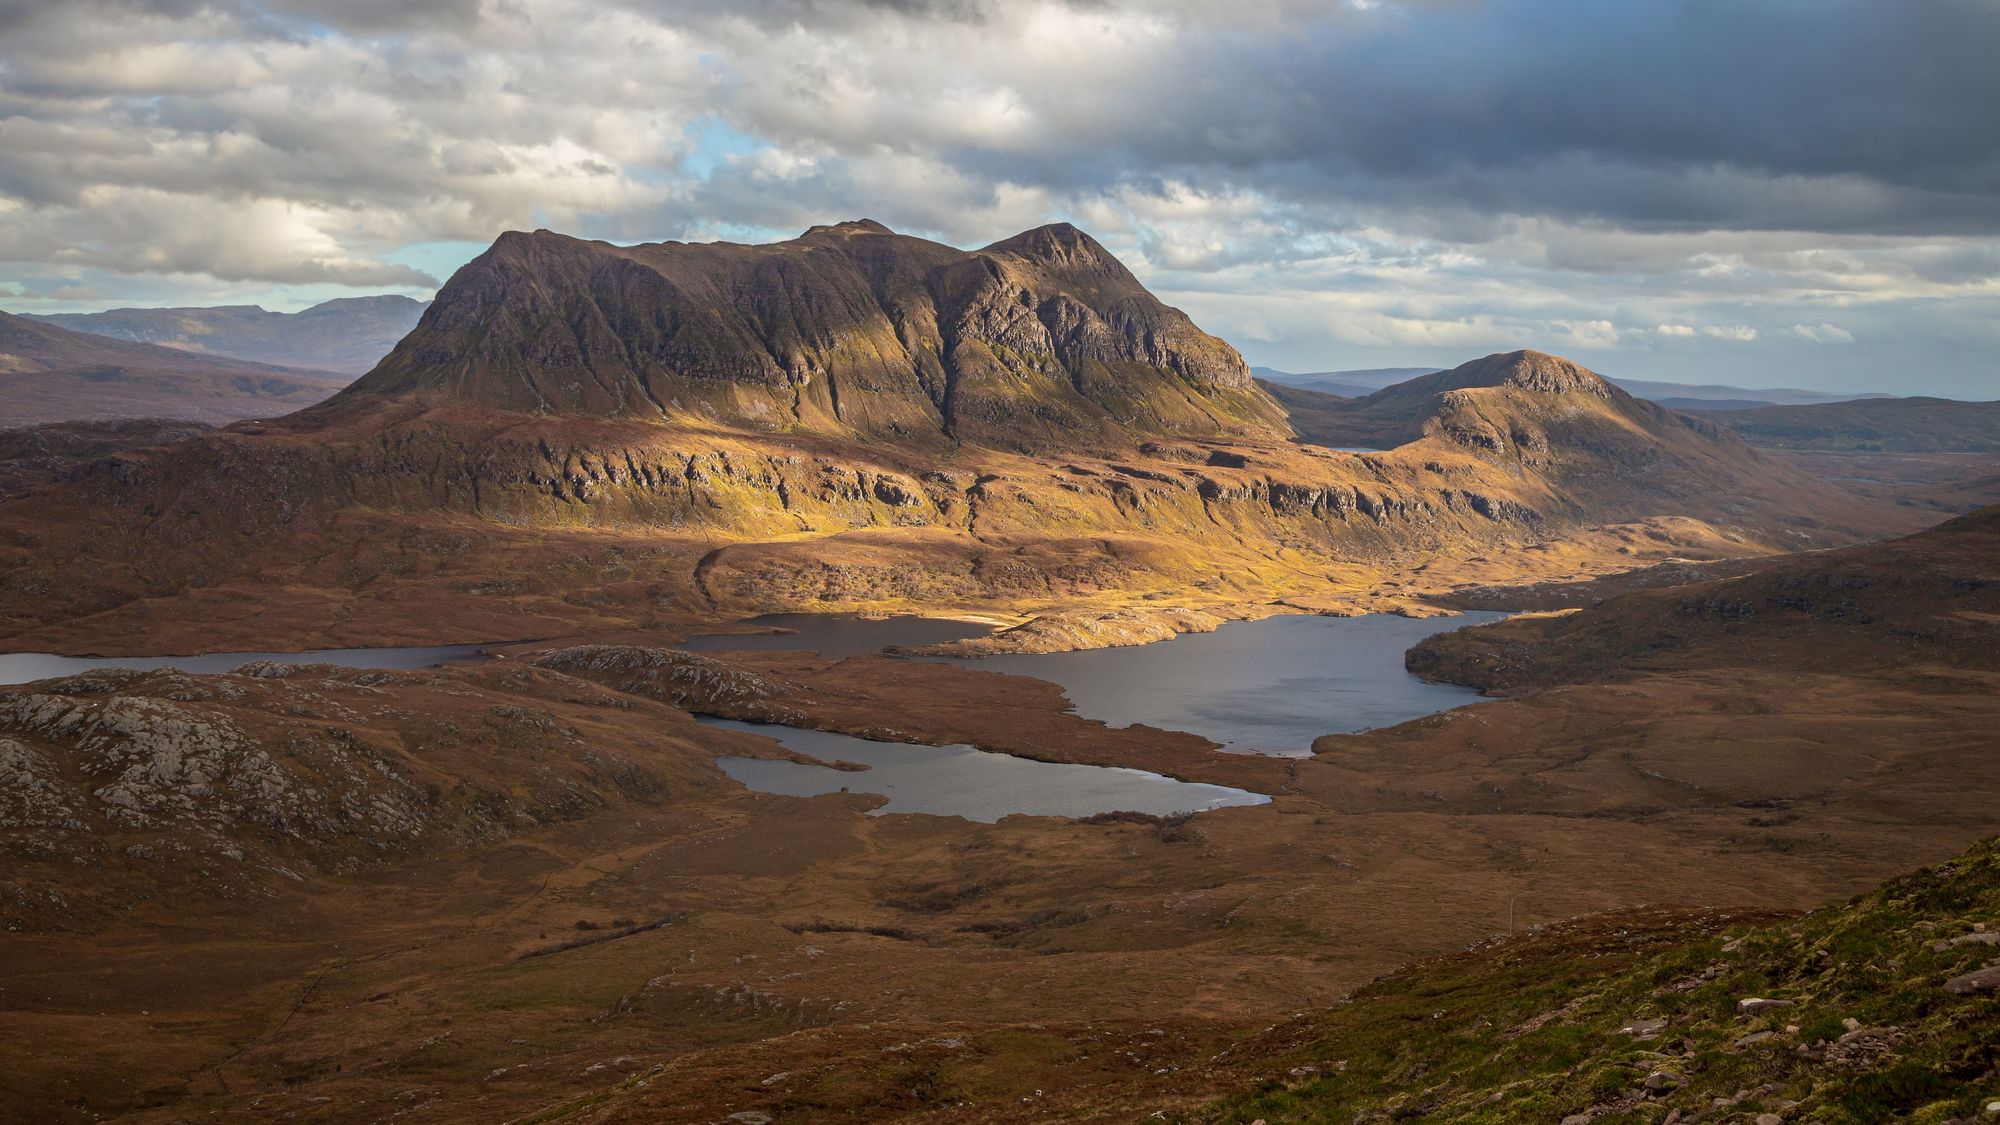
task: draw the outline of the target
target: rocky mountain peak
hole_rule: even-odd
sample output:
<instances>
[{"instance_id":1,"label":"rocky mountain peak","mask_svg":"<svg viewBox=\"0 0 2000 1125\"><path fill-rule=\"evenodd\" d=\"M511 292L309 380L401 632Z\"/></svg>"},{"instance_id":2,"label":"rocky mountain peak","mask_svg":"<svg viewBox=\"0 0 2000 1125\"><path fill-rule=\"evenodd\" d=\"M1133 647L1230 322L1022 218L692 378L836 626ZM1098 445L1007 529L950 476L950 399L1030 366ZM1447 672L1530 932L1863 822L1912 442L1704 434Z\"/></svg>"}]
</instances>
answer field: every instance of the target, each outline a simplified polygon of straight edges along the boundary
<instances>
[{"instance_id":1,"label":"rocky mountain peak","mask_svg":"<svg viewBox=\"0 0 2000 1125\"><path fill-rule=\"evenodd\" d=\"M822 224L811 227L801 235L802 239L820 235L836 235L848 237L859 235L893 235L897 233L884 224L873 219L863 218L831 224Z\"/></svg>"},{"instance_id":2,"label":"rocky mountain peak","mask_svg":"<svg viewBox=\"0 0 2000 1125\"><path fill-rule=\"evenodd\" d=\"M1121 263L1090 235L1068 222L1057 222L1034 228L986 247L986 253L1002 254L1060 267L1115 268L1119 273L1130 276Z\"/></svg>"},{"instance_id":3,"label":"rocky mountain peak","mask_svg":"<svg viewBox=\"0 0 2000 1125\"><path fill-rule=\"evenodd\" d=\"M506 233L444 286L417 329L328 409L343 412L386 397L425 396L501 410L817 433L920 446L969 443L1021 449L1125 446L1144 436L1287 432L1280 407L1254 386L1238 353L1153 296L1096 241L1067 223L1042 227L972 252L904 235L867 219L814 227L793 241L763 245L660 243L621 247L544 231Z\"/></svg>"},{"instance_id":4,"label":"rocky mountain peak","mask_svg":"<svg viewBox=\"0 0 2000 1125\"><path fill-rule=\"evenodd\" d=\"M1533 350L1524 349L1511 352L1494 354L1469 362L1435 377L1442 383L1437 389L1469 389L1479 387L1504 387L1549 394L1582 393L1609 398L1613 393L1613 386L1601 376L1565 358Z\"/></svg>"}]
</instances>

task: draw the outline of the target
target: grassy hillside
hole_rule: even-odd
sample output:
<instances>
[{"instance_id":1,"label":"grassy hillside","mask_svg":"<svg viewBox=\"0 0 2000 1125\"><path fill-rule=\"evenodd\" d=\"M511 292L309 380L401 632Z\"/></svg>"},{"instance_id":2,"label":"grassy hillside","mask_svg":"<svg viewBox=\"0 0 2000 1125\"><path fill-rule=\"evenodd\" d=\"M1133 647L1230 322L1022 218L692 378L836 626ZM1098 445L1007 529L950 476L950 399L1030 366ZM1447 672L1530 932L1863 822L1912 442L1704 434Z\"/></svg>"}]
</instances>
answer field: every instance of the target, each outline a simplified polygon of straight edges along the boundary
<instances>
[{"instance_id":1,"label":"grassy hillside","mask_svg":"<svg viewBox=\"0 0 2000 1125\"><path fill-rule=\"evenodd\" d=\"M1949 863L1893 881L1876 892L1795 919L1753 924L1725 915L1675 916L1660 912L1580 921L1408 968L1364 989L1344 1005L1282 1025L1235 1051L1255 1054L1275 1078L1186 1118L1201 1121L1548 1121L1658 1122L1668 1120L1866 1122L1970 1120L2000 1095L2000 1005L1993 1000L2000 943L2000 851L1990 839Z\"/></svg>"}]
</instances>

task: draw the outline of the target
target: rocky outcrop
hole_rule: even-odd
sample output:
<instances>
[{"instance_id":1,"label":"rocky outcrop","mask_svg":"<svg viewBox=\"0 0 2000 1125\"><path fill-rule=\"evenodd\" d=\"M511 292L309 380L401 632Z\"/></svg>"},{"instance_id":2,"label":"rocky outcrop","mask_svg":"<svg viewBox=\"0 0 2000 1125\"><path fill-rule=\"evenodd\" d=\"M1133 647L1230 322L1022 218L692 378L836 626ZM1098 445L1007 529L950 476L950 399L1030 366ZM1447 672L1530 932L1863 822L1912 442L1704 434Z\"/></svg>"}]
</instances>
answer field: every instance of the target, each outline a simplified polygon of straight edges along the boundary
<instances>
[{"instance_id":1,"label":"rocky outcrop","mask_svg":"<svg viewBox=\"0 0 2000 1125\"><path fill-rule=\"evenodd\" d=\"M624 692L651 698L685 710L749 721L807 726L804 712L778 701L801 698L806 689L787 681L744 671L722 661L681 650L615 645L585 645L547 651L536 658L535 666L591 680Z\"/></svg>"},{"instance_id":2,"label":"rocky outcrop","mask_svg":"<svg viewBox=\"0 0 2000 1125\"><path fill-rule=\"evenodd\" d=\"M667 790L658 767L598 749L544 701L543 679L516 671L503 692L450 674L374 672L309 665L252 664L224 676L189 676L176 671L102 671L0 692L0 922L11 928L86 925L113 903L159 894L194 879L213 894L254 893L270 880L349 871L388 859L502 839L527 828L568 821L615 801L657 802Z\"/></svg>"},{"instance_id":3,"label":"rocky outcrop","mask_svg":"<svg viewBox=\"0 0 2000 1125\"><path fill-rule=\"evenodd\" d=\"M0 496L24 492L41 484L80 476L96 460L121 451L166 444L211 432L212 426L198 422L156 418L141 418L91 422L61 422L0 430Z\"/></svg>"}]
</instances>

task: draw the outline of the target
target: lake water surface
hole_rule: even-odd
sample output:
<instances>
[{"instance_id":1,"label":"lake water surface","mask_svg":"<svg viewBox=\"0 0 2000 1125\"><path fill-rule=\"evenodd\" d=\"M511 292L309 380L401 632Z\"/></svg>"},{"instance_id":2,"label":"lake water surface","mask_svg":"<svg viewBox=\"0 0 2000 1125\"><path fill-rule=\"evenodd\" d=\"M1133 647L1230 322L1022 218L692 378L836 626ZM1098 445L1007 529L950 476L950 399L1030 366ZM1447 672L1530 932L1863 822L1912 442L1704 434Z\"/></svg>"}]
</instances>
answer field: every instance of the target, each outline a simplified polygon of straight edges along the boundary
<instances>
[{"instance_id":1,"label":"lake water surface","mask_svg":"<svg viewBox=\"0 0 2000 1125\"><path fill-rule=\"evenodd\" d=\"M225 673L252 661L294 664L321 663L353 668L408 670L480 659L486 645L458 645L450 646L331 649L284 653L238 652L189 656L84 658L35 653L0 653L0 684L19 684L106 668L149 670L171 667L188 673Z\"/></svg>"},{"instance_id":2,"label":"lake water surface","mask_svg":"<svg viewBox=\"0 0 2000 1125\"><path fill-rule=\"evenodd\" d=\"M1065 653L953 659L970 668L1037 677L1060 685L1080 715L1118 726L1136 723L1197 733L1234 752L1305 754L1316 736L1389 725L1476 701L1473 690L1424 682L1403 670L1403 652L1428 635L1502 617L1494 612L1421 620L1385 615L1343 618L1290 615L1227 624L1211 634L1191 634L1149 645ZM1193 784L1138 770L1038 762L963 746L935 747L876 742L824 732L705 719L713 727L756 731L822 761L845 759L872 767L861 773L788 762L726 757L717 762L732 777L758 791L805 796L849 790L889 797L883 811L933 813L989 822L1011 813L1076 817L1121 810L1161 813L1267 802L1264 795L1217 786ZM80 658L28 653L0 654L0 684L20 683L103 668L174 668L195 673L226 672L253 661L332 664L355 668L414 669L481 659L482 645L338 649L288 653L236 652L196 656ZM978 636L990 630L978 623L909 616L873 619L831 615L772 615L753 622L792 633L693 637L682 647L711 650L806 650L834 659L894 646L913 646Z\"/></svg>"},{"instance_id":3,"label":"lake water surface","mask_svg":"<svg viewBox=\"0 0 2000 1125\"><path fill-rule=\"evenodd\" d=\"M960 745L939 747L872 741L841 734L770 725L704 718L704 726L765 735L796 751L827 762L844 760L869 766L867 771L848 771L801 763L736 757L717 758L719 768L754 791L797 796L816 796L843 791L884 795L889 801L874 813L927 813L991 823L1009 814L1080 817L1117 810L1160 814L1266 803L1268 796L1228 787L1184 782L1134 769L1040 762Z\"/></svg>"},{"instance_id":4,"label":"lake water surface","mask_svg":"<svg viewBox=\"0 0 2000 1125\"><path fill-rule=\"evenodd\" d=\"M1287 615L1225 624L1213 633L1187 635L1154 644L1050 654L1009 654L952 660L968 668L1037 677L1060 685L1081 716L1119 727L1137 723L1200 734L1231 751L1304 756L1317 736L1387 726L1480 700L1474 689L1426 682L1404 670L1403 653L1427 636L1497 619L1504 614L1477 612L1421 620L1385 614L1346 617ZM788 614L754 618L755 624L792 630L786 634L704 636L691 639L681 647L705 650L804 650L835 659L896 645L913 646L982 635L990 630L976 623L909 616L872 620L840 615Z\"/></svg>"},{"instance_id":5,"label":"lake water surface","mask_svg":"<svg viewBox=\"0 0 2000 1125\"><path fill-rule=\"evenodd\" d=\"M1380 614L1349 618L1291 615L1225 624L1213 633L1185 635L1155 644L1052 654L990 656L956 661L972 668L1037 677L1060 685L1080 715L1120 727L1136 723L1199 734L1232 751L1303 755L1317 736L1384 727L1479 700L1471 688L1426 682L1404 670L1403 653L1426 636L1504 617L1500 613L1481 612L1419 620Z\"/></svg>"}]
</instances>

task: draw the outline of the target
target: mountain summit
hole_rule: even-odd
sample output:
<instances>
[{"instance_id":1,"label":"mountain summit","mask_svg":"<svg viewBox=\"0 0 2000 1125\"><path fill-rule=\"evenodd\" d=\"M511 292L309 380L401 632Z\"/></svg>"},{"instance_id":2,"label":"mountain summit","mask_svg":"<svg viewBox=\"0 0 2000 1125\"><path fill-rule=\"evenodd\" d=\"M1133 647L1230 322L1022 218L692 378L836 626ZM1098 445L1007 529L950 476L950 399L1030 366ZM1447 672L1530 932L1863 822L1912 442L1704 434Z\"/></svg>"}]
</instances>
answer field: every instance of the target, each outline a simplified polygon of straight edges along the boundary
<instances>
[{"instance_id":1,"label":"mountain summit","mask_svg":"<svg viewBox=\"0 0 2000 1125\"><path fill-rule=\"evenodd\" d=\"M1283 412L1253 384L1239 353L1157 299L1102 245L1068 223L1041 227L972 252L892 232L878 222L862 220L812 228L795 240L767 245L661 243L624 247L542 231L507 233L448 282L413 333L329 409L346 410L387 397L441 398L509 411L653 420L879 439L918 445L956 441L1018 450L1128 442L1132 436L1284 433Z\"/></svg>"}]
</instances>

